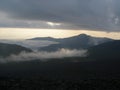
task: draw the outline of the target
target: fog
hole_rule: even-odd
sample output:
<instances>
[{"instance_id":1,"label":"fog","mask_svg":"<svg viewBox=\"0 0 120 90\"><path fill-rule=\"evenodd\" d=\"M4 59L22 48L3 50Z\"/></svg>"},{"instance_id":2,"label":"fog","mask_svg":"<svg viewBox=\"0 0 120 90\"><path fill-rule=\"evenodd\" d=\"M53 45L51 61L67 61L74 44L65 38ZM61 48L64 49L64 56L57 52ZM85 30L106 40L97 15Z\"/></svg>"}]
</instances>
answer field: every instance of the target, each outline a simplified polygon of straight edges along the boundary
<instances>
[{"instance_id":1,"label":"fog","mask_svg":"<svg viewBox=\"0 0 120 90\"><path fill-rule=\"evenodd\" d=\"M15 44L20 45L24 47L29 48L33 50L37 50L38 48L47 46L53 44L57 44L57 42L50 41L44 40L0 40L1 44L2 43Z\"/></svg>"},{"instance_id":2,"label":"fog","mask_svg":"<svg viewBox=\"0 0 120 90\"><path fill-rule=\"evenodd\" d=\"M46 51L39 52L37 51L29 53L23 52L22 52L18 55L11 55L8 57L4 58L0 58L0 62L3 63L14 61L17 62L22 61L26 61L37 60L46 61L50 59L55 59L59 58L60 60L60 58L71 57L85 57L87 54L87 50L75 50L77 49L71 50L62 48L62 49L59 50L54 52L44 52Z\"/></svg>"}]
</instances>

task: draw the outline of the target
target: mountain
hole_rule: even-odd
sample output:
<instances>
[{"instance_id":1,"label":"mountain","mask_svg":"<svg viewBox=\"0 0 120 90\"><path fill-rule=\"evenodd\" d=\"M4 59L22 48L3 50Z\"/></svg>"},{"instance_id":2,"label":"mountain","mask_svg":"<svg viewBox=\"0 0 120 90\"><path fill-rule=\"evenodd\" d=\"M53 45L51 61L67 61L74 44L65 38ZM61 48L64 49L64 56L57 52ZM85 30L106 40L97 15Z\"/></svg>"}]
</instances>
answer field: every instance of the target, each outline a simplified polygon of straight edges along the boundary
<instances>
[{"instance_id":1,"label":"mountain","mask_svg":"<svg viewBox=\"0 0 120 90\"><path fill-rule=\"evenodd\" d=\"M94 58L92 59L101 60L99 61L104 60L110 60L108 61L113 60L113 61L116 60L120 60L120 40L115 40L113 41L108 42L95 46L94 46L88 49L89 54L89 58Z\"/></svg>"},{"instance_id":2,"label":"mountain","mask_svg":"<svg viewBox=\"0 0 120 90\"><path fill-rule=\"evenodd\" d=\"M94 37L84 34L80 34L80 35L67 38L59 39L49 38L50 39L44 38L44 41L45 40L50 40L51 39L52 41L56 41L60 43L58 44L53 44L46 47L41 48L38 50L47 51L55 51L61 48L74 49L84 49L97 45L105 42L112 41L112 39L106 38L102 38ZM43 38L41 39L39 37L39 41L40 40L42 40Z\"/></svg>"},{"instance_id":3,"label":"mountain","mask_svg":"<svg viewBox=\"0 0 120 90\"><path fill-rule=\"evenodd\" d=\"M27 52L31 52L33 51L29 49L18 45L12 44L0 43L0 57L4 57L8 56L12 54L18 54L23 51Z\"/></svg>"},{"instance_id":4,"label":"mountain","mask_svg":"<svg viewBox=\"0 0 120 90\"><path fill-rule=\"evenodd\" d=\"M28 39L31 40L41 40L54 41L59 41L61 39L58 39L50 37L35 37L37 38Z\"/></svg>"}]
</instances>

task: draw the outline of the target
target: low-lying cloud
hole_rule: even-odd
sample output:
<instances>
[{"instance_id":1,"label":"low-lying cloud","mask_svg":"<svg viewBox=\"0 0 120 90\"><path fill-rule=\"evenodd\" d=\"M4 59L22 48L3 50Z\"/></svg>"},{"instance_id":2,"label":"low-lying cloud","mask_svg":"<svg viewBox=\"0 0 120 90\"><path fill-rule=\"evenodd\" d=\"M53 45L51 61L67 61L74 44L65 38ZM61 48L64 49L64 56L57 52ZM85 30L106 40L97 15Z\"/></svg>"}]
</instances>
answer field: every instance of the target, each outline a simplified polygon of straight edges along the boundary
<instances>
[{"instance_id":1,"label":"low-lying cloud","mask_svg":"<svg viewBox=\"0 0 120 90\"><path fill-rule=\"evenodd\" d=\"M0 40L1 43L16 44L27 48L30 48L32 50L37 50L38 48L48 46L52 44L57 44L58 42L51 41L45 40Z\"/></svg>"},{"instance_id":2,"label":"low-lying cloud","mask_svg":"<svg viewBox=\"0 0 120 90\"><path fill-rule=\"evenodd\" d=\"M37 52L26 53L28 52L22 52L18 55L10 55L9 57L3 58L0 59L0 62L4 62L2 63L6 62L17 61L15 62L24 61L38 60L45 61L51 59L58 59L56 58L60 59L58 58L72 57L85 57L87 54L87 50L79 50L73 49L75 50L64 49L60 49L60 50L53 52L44 52L46 51L39 52L35 51Z\"/></svg>"}]
</instances>

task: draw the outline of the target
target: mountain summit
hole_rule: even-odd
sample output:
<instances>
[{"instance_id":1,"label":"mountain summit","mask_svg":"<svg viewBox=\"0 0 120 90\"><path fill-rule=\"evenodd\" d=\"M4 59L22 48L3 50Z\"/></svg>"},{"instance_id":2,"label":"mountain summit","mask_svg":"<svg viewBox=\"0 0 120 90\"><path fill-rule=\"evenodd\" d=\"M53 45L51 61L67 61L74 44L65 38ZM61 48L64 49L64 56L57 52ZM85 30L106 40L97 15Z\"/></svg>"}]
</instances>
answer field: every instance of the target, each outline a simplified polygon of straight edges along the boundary
<instances>
[{"instance_id":1,"label":"mountain summit","mask_svg":"<svg viewBox=\"0 0 120 90\"><path fill-rule=\"evenodd\" d=\"M52 41L56 41L60 43L58 44L53 44L49 46L41 48L40 49L40 50L47 51L55 51L61 48L74 49L84 49L97 45L105 42L112 41L112 39L106 38L93 37L85 34L81 34L79 35L67 38L57 39L52 39ZM41 38L38 39L41 40Z\"/></svg>"}]
</instances>

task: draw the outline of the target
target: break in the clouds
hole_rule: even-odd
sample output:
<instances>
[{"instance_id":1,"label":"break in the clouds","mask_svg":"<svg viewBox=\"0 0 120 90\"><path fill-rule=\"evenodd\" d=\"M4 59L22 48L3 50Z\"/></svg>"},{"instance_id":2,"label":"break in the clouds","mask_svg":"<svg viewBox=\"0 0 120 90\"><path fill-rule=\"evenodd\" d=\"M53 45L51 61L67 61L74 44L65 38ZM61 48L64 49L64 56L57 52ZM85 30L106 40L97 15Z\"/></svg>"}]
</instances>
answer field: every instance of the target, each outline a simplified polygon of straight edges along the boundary
<instances>
[{"instance_id":1,"label":"break in the clouds","mask_svg":"<svg viewBox=\"0 0 120 90\"><path fill-rule=\"evenodd\" d=\"M0 26L3 27L27 27L38 28L48 28L75 29L88 29L114 31L119 31L120 25L120 5L120 0L1 0L0 3Z\"/></svg>"},{"instance_id":2,"label":"break in the clouds","mask_svg":"<svg viewBox=\"0 0 120 90\"><path fill-rule=\"evenodd\" d=\"M39 51L29 53L27 52L22 52L18 55L11 55L8 57L4 58L0 58L0 62L2 63L15 61L16 62L25 61L38 60L45 61L51 59L56 59L68 57L83 57L87 56L87 50L75 50L77 49L71 50L62 48L62 49L59 50L54 52L44 52L46 51L38 52Z\"/></svg>"}]
</instances>

